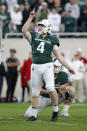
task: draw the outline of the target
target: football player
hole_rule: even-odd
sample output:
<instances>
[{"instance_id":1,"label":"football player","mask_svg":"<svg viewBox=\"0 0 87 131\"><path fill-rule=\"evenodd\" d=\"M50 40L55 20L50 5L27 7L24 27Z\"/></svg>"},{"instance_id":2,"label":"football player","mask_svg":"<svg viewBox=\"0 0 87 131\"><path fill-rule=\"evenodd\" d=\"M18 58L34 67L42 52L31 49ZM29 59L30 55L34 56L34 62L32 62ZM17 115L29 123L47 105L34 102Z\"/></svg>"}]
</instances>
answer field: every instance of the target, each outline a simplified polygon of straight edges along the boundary
<instances>
[{"instance_id":1,"label":"football player","mask_svg":"<svg viewBox=\"0 0 87 131\"><path fill-rule=\"evenodd\" d=\"M22 31L25 37L28 41L32 48L32 61L31 74L31 78L32 96L32 114L28 119L27 121L33 121L37 120L38 102L38 100L40 92L40 88L43 80L44 80L47 89L49 93L52 100L53 108L53 113L51 121L56 121L58 117L58 104L57 93L54 87L54 79L53 66L51 54L53 52L57 58L71 73L75 73L73 69L68 65L61 55L60 56L58 45L59 47L59 41L57 37L55 36L50 35L51 33L51 26L48 20L43 20L40 22L38 24L37 32L29 32L29 28L32 21L35 16L35 10L33 10L30 14L28 19L24 25L22 29Z\"/></svg>"},{"instance_id":2,"label":"football player","mask_svg":"<svg viewBox=\"0 0 87 131\"><path fill-rule=\"evenodd\" d=\"M55 84L55 88L57 92L58 96L58 104L62 104L60 103L64 102L64 106L62 112L61 111L61 116L69 116L68 111L74 97L75 91L73 87L68 86L68 74L65 72L61 70L63 70L63 66L56 60L54 63L54 68ZM38 109L38 113L45 109L47 107L53 104L52 103L52 102L50 98L49 94L47 90L44 81L41 87L39 99ZM27 110L24 115L24 117L28 117L31 116L32 112L32 106L30 106Z\"/></svg>"}]
</instances>

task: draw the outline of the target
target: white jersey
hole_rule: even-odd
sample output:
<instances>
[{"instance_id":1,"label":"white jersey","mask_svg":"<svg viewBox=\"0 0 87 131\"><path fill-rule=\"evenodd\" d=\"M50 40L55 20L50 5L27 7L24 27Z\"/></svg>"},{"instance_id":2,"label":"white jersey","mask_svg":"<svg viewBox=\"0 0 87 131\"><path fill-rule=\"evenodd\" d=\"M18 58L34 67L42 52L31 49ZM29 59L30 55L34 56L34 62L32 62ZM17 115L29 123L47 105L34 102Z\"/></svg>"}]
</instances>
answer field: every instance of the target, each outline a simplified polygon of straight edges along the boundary
<instances>
[{"instance_id":1,"label":"white jersey","mask_svg":"<svg viewBox=\"0 0 87 131\"><path fill-rule=\"evenodd\" d=\"M74 69L75 73L76 74L72 75L72 79L75 80L79 80L83 78L83 75L85 71L85 67L83 63L84 62L82 62L79 60L74 60L72 63L72 68Z\"/></svg>"}]
</instances>

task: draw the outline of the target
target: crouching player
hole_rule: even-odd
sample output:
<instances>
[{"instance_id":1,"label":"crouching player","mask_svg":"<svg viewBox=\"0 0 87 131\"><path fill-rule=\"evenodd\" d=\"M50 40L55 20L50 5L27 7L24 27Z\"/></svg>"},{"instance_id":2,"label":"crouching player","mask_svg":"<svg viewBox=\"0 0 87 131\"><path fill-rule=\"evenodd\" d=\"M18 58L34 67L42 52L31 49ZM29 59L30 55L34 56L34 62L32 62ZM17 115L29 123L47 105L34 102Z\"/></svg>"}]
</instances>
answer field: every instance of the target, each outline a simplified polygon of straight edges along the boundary
<instances>
[{"instance_id":1,"label":"crouching player","mask_svg":"<svg viewBox=\"0 0 87 131\"><path fill-rule=\"evenodd\" d=\"M62 104L60 103L64 102L64 106L62 111L61 114L63 116L69 116L68 111L74 97L74 95L75 91L73 87L68 86L68 75L67 73L62 71L63 69L62 65L56 60L54 63L54 68L55 84L55 88L57 92L58 96L58 104ZM45 86L45 85L44 81L41 86L40 94L39 98L38 113L45 109L47 107L53 104L52 103L52 102L48 92ZM32 106L30 106L27 110L24 115L24 117L28 117L32 115Z\"/></svg>"}]
</instances>

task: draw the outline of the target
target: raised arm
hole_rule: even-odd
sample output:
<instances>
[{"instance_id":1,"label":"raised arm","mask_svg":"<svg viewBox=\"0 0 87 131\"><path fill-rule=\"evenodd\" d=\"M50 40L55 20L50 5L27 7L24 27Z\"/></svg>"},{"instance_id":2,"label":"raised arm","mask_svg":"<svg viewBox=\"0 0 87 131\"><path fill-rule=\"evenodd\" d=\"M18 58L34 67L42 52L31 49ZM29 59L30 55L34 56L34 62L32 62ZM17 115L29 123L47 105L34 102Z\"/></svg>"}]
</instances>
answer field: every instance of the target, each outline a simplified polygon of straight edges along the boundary
<instances>
[{"instance_id":1,"label":"raised arm","mask_svg":"<svg viewBox=\"0 0 87 131\"><path fill-rule=\"evenodd\" d=\"M28 19L24 25L23 24L22 32L26 39L29 41L31 40L31 34L29 32L30 25L32 21L35 16L35 8L32 12L31 11Z\"/></svg>"},{"instance_id":2,"label":"raised arm","mask_svg":"<svg viewBox=\"0 0 87 131\"><path fill-rule=\"evenodd\" d=\"M70 73L74 74L75 72L74 71L68 64L62 56L59 51L59 49L57 45L54 45L53 49L53 53L54 53L56 57L62 65L68 69Z\"/></svg>"}]
</instances>

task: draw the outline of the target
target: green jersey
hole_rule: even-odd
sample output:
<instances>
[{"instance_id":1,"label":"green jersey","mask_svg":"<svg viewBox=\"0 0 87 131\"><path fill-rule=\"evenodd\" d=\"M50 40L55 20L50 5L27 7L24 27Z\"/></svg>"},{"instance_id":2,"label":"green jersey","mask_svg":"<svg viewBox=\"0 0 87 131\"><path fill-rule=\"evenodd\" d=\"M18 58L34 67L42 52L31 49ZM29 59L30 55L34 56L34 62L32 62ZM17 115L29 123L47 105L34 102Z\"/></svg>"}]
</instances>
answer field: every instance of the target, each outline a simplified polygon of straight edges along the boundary
<instances>
[{"instance_id":1,"label":"green jersey","mask_svg":"<svg viewBox=\"0 0 87 131\"><path fill-rule=\"evenodd\" d=\"M61 87L60 86L65 84L68 83L68 74L67 73L62 71L62 72L59 73L58 76L55 80L55 88ZM49 98L49 94L39 94L42 96ZM43 88L44 89L46 89L45 85Z\"/></svg>"},{"instance_id":2,"label":"green jersey","mask_svg":"<svg viewBox=\"0 0 87 131\"><path fill-rule=\"evenodd\" d=\"M46 37L42 37L42 35L39 35L39 34L35 32L31 32L31 38L32 36L31 40L30 45L31 43L32 51L32 63L39 64L43 64L52 62L52 59L51 54L53 50L53 46L55 45L59 46L59 41L57 37L56 36L48 35Z\"/></svg>"}]
</instances>

